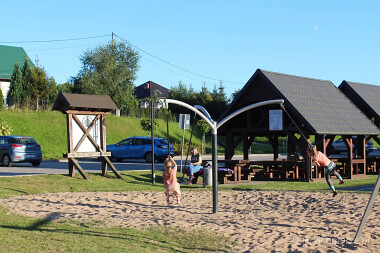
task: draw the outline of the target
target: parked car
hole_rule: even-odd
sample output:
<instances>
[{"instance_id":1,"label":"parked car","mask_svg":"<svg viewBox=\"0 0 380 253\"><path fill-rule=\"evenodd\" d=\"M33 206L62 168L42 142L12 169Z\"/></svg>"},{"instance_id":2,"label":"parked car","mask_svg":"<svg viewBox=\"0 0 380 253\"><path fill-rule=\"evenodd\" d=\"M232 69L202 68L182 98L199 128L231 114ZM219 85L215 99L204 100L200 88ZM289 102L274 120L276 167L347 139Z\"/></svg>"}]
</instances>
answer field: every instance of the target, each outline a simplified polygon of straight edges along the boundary
<instances>
[{"instance_id":1,"label":"parked car","mask_svg":"<svg viewBox=\"0 0 380 253\"><path fill-rule=\"evenodd\" d=\"M332 143L331 152L332 153L334 154L338 154L342 152L347 152L347 148L342 138L340 138L338 139ZM370 141L366 144L366 152L367 154L373 151L373 143L374 142ZM353 152L356 153L356 150L355 145L357 141L357 137L355 136L353 136Z\"/></svg>"},{"instance_id":2,"label":"parked car","mask_svg":"<svg viewBox=\"0 0 380 253\"><path fill-rule=\"evenodd\" d=\"M24 136L19 136L11 135L9 136L0 136L0 158L3 165L7 167L11 167L13 163L19 163L30 162L34 166L39 166L42 160L42 154L41 147L32 137Z\"/></svg>"},{"instance_id":3,"label":"parked car","mask_svg":"<svg viewBox=\"0 0 380 253\"><path fill-rule=\"evenodd\" d=\"M135 136L123 140L115 144L107 145L106 151L112 152L111 159L118 161L125 159L144 159L148 162L152 162L152 143L150 137ZM159 162L164 162L168 155L168 141L163 138L154 138L154 149L155 159ZM172 145L170 143L170 155L174 157L174 150Z\"/></svg>"}]
</instances>

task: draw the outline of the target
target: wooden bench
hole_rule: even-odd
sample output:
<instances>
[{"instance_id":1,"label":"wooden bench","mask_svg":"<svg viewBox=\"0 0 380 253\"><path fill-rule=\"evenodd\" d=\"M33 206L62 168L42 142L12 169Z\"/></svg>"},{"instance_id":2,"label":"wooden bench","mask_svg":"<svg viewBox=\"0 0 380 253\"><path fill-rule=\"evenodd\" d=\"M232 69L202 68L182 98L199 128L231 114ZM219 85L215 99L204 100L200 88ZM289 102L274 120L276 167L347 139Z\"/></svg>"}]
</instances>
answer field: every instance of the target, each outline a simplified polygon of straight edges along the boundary
<instances>
[{"instance_id":1,"label":"wooden bench","mask_svg":"<svg viewBox=\"0 0 380 253\"><path fill-rule=\"evenodd\" d=\"M233 176L233 175L232 171L218 171L218 182L221 184L226 184L228 180L228 178L232 178Z\"/></svg>"}]
</instances>

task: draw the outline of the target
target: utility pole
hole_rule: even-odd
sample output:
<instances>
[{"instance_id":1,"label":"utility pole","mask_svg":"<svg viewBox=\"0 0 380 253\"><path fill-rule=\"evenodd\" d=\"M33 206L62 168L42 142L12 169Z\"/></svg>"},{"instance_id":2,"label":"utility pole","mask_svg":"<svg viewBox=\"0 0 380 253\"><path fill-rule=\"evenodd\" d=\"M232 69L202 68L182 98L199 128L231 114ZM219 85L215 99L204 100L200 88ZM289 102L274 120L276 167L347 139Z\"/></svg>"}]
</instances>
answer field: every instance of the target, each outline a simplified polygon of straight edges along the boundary
<instances>
[{"instance_id":1,"label":"utility pole","mask_svg":"<svg viewBox=\"0 0 380 253\"><path fill-rule=\"evenodd\" d=\"M115 35L113 31L112 34L112 45L114 45L115 39L114 40Z\"/></svg>"}]
</instances>

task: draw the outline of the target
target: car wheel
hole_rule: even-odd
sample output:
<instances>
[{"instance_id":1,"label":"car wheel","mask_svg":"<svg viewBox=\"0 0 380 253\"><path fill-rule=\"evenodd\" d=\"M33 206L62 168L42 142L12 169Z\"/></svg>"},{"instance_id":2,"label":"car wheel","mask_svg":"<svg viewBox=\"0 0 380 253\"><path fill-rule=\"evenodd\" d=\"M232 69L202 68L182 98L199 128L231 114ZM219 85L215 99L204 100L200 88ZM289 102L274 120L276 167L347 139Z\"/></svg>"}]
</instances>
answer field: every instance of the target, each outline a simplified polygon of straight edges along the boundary
<instances>
[{"instance_id":1,"label":"car wheel","mask_svg":"<svg viewBox=\"0 0 380 253\"><path fill-rule=\"evenodd\" d=\"M146 161L146 162L151 163L152 161L152 153L151 152L147 152L144 157Z\"/></svg>"},{"instance_id":2,"label":"car wheel","mask_svg":"<svg viewBox=\"0 0 380 253\"><path fill-rule=\"evenodd\" d=\"M3 157L2 162L5 167L11 167L12 165L11 159L9 155L7 154L6 153Z\"/></svg>"},{"instance_id":3,"label":"car wheel","mask_svg":"<svg viewBox=\"0 0 380 253\"><path fill-rule=\"evenodd\" d=\"M35 161L31 163L33 164L32 165L35 167L39 166L41 162L39 161Z\"/></svg>"}]
</instances>

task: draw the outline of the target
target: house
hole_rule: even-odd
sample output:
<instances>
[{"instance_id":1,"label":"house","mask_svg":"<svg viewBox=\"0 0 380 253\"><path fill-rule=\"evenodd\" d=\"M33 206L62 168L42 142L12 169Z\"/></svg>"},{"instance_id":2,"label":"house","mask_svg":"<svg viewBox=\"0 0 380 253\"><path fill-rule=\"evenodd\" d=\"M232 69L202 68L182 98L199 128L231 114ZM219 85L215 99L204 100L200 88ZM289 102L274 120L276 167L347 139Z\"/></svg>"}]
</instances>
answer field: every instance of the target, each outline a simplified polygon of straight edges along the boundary
<instances>
[{"instance_id":1,"label":"house","mask_svg":"<svg viewBox=\"0 0 380 253\"><path fill-rule=\"evenodd\" d=\"M4 99L4 104L7 105L6 100L7 94L9 89L14 67L17 61L21 63L20 64L21 68L22 68L24 64L25 58L27 55L25 51L22 47L17 47L0 45L0 86ZM30 60L30 64L33 68L35 66L34 65Z\"/></svg>"},{"instance_id":2,"label":"house","mask_svg":"<svg viewBox=\"0 0 380 253\"><path fill-rule=\"evenodd\" d=\"M167 98L170 90L154 82L150 81L148 81L141 85L136 87L135 90L135 95L137 99L141 99L153 97L155 93L156 94L158 98Z\"/></svg>"}]
</instances>

